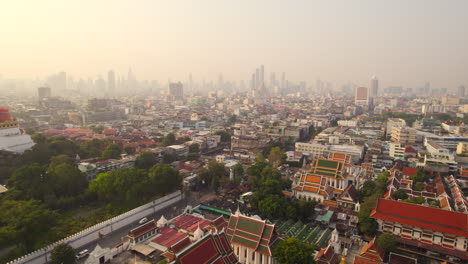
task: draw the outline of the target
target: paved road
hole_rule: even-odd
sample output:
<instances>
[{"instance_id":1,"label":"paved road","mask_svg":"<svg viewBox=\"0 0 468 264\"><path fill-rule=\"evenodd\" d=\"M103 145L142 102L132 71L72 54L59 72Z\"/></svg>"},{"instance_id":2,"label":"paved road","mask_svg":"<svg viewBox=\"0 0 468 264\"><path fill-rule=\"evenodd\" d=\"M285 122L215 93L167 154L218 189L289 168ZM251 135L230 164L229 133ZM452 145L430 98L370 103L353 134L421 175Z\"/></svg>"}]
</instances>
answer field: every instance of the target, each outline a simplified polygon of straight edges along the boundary
<instances>
[{"instance_id":1,"label":"paved road","mask_svg":"<svg viewBox=\"0 0 468 264\"><path fill-rule=\"evenodd\" d=\"M115 230L111 233L96 241L74 250L77 252L79 252L85 249L88 249L90 253L93 251L97 244L104 248L104 247L111 248L117 245L123 241L130 230L139 226L138 221L132 223L117 230ZM155 219L157 221L163 214L166 219L171 219L176 216L181 214L186 207L186 200L182 198L182 200L170 206L158 211L154 213L149 214L145 217L149 220ZM198 203L195 199L191 199L187 204L194 206L198 205ZM79 262L84 263L86 257Z\"/></svg>"}]
</instances>

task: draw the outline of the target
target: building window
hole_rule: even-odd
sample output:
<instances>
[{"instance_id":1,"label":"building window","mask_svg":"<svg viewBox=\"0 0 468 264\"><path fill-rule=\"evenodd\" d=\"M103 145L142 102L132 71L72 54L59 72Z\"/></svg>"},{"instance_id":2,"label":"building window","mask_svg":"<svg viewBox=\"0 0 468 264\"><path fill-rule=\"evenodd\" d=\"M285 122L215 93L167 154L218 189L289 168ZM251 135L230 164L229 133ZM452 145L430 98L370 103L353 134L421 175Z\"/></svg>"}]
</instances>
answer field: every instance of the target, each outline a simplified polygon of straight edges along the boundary
<instances>
[{"instance_id":1,"label":"building window","mask_svg":"<svg viewBox=\"0 0 468 264\"><path fill-rule=\"evenodd\" d=\"M252 252L252 256L251 254L252 260L255 260L255 252Z\"/></svg>"}]
</instances>

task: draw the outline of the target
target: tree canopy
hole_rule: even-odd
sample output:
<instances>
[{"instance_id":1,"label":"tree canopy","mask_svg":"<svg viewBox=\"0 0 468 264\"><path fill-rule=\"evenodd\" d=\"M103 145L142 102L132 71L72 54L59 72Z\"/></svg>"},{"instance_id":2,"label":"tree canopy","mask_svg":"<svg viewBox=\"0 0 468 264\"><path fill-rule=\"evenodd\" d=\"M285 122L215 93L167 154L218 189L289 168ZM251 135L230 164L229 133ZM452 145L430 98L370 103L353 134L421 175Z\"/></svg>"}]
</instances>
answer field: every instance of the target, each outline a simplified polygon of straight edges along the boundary
<instances>
[{"instance_id":1,"label":"tree canopy","mask_svg":"<svg viewBox=\"0 0 468 264\"><path fill-rule=\"evenodd\" d=\"M408 195L405 190L401 189L400 189L396 191L395 192L393 195L396 199L400 199L403 200L408 198Z\"/></svg>"},{"instance_id":2,"label":"tree canopy","mask_svg":"<svg viewBox=\"0 0 468 264\"><path fill-rule=\"evenodd\" d=\"M229 132L222 130L220 130L215 132L215 135L220 135L221 137L221 142L223 142L227 143L231 142L231 134Z\"/></svg>"},{"instance_id":3,"label":"tree canopy","mask_svg":"<svg viewBox=\"0 0 468 264\"><path fill-rule=\"evenodd\" d=\"M295 238L288 238L282 241L275 247L273 251L273 255L280 264L308 264L315 263L312 255L313 251L313 247L310 244L302 242Z\"/></svg>"},{"instance_id":4,"label":"tree canopy","mask_svg":"<svg viewBox=\"0 0 468 264\"><path fill-rule=\"evenodd\" d=\"M102 154L102 157L105 159L116 159L120 158L120 154L122 153L122 147L119 145L115 143L112 143L106 148Z\"/></svg>"},{"instance_id":5,"label":"tree canopy","mask_svg":"<svg viewBox=\"0 0 468 264\"><path fill-rule=\"evenodd\" d=\"M270 152L269 157L268 155L268 160L272 163L273 167L277 167L285 162L286 158L286 155L284 151L279 147L273 147Z\"/></svg>"},{"instance_id":6,"label":"tree canopy","mask_svg":"<svg viewBox=\"0 0 468 264\"><path fill-rule=\"evenodd\" d=\"M56 214L48 210L45 206L40 204L40 202L36 200L23 201L5 200L0 205L0 245L13 241L17 244L22 244L28 252L37 246L35 244L39 237L48 235L50 229L55 223L57 218Z\"/></svg>"},{"instance_id":7,"label":"tree canopy","mask_svg":"<svg viewBox=\"0 0 468 264\"><path fill-rule=\"evenodd\" d=\"M143 152L136 158L135 165L137 168L142 169L148 170L149 169L156 164L156 160L154 154L150 152Z\"/></svg>"},{"instance_id":8,"label":"tree canopy","mask_svg":"<svg viewBox=\"0 0 468 264\"><path fill-rule=\"evenodd\" d=\"M168 133L163 139L162 143L164 146L168 146L176 144L176 138L174 133Z\"/></svg>"},{"instance_id":9,"label":"tree canopy","mask_svg":"<svg viewBox=\"0 0 468 264\"><path fill-rule=\"evenodd\" d=\"M377 238L377 241L380 246L380 247L386 251L394 252L396 249L396 247L397 241L393 235L386 233L382 234Z\"/></svg>"},{"instance_id":10,"label":"tree canopy","mask_svg":"<svg viewBox=\"0 0 468 264\"><path fill-rule=\"evenodd\" d=\"M61 243L54 248L51 253L51 262L54 264L72 264L76 263L76 259L74 250L70 245L63 243Z\"/></svg>"},{"instance_id":11,"label":"tree canopy","mask_svg":"<svg viewBox=\"0 0 468 264\"><path fill-rule=\"evenodd\" d=\"M154 186L154 188L158 194L164 195L179 189L181 189L182 177L177 170L171 167L170 165L161 163L163 164L158 164L152 167L149 172L149 176Z\"/></svg>"},{"instance_id":12,"label":"tree canopy","mask_svg":"<svg viewBox=\"0 0 468 264\"><path fill-rule=\"evenodd\" d=\"M226 169L224 164L214 161L210 161L207 166L200 170L198 174L199 179L205 182L205 185L209 184L212 189L216 191L219 187L221 182L226 181L228 176L228 173Z\"/></svg>"}]
</instances>

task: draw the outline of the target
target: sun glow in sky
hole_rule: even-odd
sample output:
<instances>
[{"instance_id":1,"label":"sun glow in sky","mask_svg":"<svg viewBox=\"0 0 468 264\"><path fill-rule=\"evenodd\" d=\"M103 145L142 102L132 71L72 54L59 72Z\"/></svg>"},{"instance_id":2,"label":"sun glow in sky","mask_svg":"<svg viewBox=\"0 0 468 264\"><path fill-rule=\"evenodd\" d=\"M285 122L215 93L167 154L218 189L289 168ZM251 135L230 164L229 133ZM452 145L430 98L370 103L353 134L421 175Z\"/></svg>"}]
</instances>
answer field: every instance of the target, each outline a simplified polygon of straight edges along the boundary
<instances>
[{"instance_id":1,"label":"sun glow in sky","mask_svg":"<svg viewBox=\"0 0 468 264\"><path fill-rule=\"evenodd\" d=\"M439 1L435 0L340 0L293 0L289 1L273 0L169 0L165 1L151 0L41 0L16 0L0 2L0 74L13 77L43 77L51 73L63 70L77 76L95 76L111 69L125 73L130 66L139 78L165 80L169 78L185 80L190 72L196 79L214 79L221 72L226 79L247 80L258 65L265 64L265 71L286 72L290 80L304 80L312 82L319 78L336 82L353 82L366 85L371 76L375 75L388 84L420 85L426 81L449 88L468 82L468 0Z\"/></svg>"}]
</instances>

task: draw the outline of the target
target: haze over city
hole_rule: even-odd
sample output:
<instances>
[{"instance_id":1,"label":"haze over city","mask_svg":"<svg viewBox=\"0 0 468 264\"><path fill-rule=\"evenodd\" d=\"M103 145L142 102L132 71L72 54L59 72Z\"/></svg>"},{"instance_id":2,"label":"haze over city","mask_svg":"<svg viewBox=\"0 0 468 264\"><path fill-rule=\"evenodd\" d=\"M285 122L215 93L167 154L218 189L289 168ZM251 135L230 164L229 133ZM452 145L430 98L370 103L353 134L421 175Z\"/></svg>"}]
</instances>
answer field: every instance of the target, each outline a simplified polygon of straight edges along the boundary
<instances>
[{"instance_id":1,"label":"haze over city","mask_svg":"<svg viewBox=\"0 0 468 264\"><path fill-rule=\"evenodd\" d=\"M158 80L164 82L168 80L186 80L191 72L196 80L215 80L220 72L229 80L248 80L252 70L260 64L266 65L266 71L286 72L291 80L313 82L318 78L338 84L350 82L366 86L370 77L376 75L381 79L382 85L419 86L428 80L433 85L451 89L468 81L466 67L468 63L468 20L466 13L468 2L463 0L445 1L428 0L362 1L218 1L75 1L3 1L0 5L0 28L2 44L0 50L0 73L6 78L42 78L61 70L80 78L95 77L100 74L105 75L108 70L124 73L131 67L140 79Z\"/></svg>"},{"instance_id":2,"label":"haze over city","mask_svg":"<svg viewBox=\"0 0 468 264\"><path fill-rule=\"evenodd\" d=\"M466 0L103 0L5 0L0 2L0 264L417 264L468 264L468 4Z\"/></svg>"}]
</instances>

